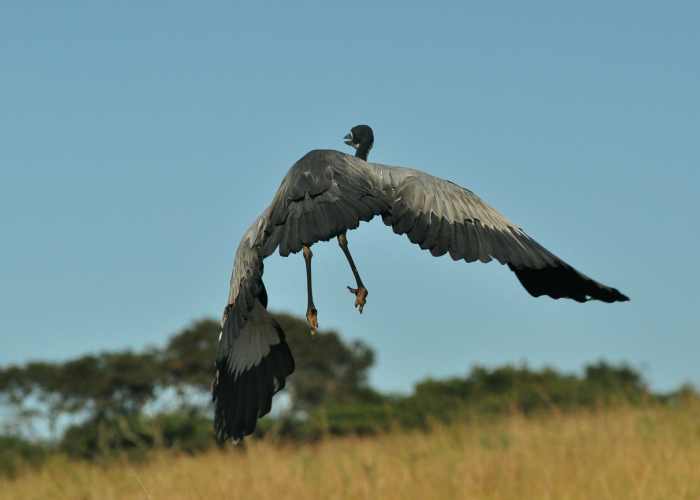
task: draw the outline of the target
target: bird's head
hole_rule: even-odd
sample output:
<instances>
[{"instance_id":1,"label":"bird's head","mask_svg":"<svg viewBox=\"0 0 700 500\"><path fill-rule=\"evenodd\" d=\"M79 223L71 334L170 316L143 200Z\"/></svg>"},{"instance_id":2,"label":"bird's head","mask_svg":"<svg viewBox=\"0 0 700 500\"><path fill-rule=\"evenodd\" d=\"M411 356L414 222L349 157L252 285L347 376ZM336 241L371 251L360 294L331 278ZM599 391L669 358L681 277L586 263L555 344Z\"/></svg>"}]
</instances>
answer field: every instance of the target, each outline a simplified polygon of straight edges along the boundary
<instances>
[{"instance_id":1,"label":"bird's head","mask_svg":"<svg viewBox=\"0 0 700 500\"><path fill-rule=\"evenodd\" d=\"M373 146L374 138L372 129L367 125L357 125L351 129L349 133L344 138L344 143L356 149L356 156L365 160L367 159L367 155Z\"/></svg>"}]
</instances>

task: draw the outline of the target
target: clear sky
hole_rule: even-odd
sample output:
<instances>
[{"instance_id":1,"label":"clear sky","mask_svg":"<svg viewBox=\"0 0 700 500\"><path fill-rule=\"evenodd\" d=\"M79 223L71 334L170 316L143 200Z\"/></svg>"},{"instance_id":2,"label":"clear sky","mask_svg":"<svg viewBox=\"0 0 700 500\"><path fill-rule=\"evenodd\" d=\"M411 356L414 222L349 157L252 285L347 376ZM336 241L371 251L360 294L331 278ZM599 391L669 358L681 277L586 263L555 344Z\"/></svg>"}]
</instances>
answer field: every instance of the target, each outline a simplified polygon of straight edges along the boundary
<instances>
[{"instance_id":1,"label":"clear sky","mask_svg":"<svg viewBox=\"0 0 700 500\"><path fill-rule=\"evenodd\" d=\"M670 389L687 380L700 385L699 254L700 8L696 2L453 2L336 2L1 2L0 15L0 365L36 359L63 359L87 352L160 344L195 318L219 315L225 303L233 256L242 233L267 204L290 165L313 147L347 150L341 139L353 124L371 124L377 139L370 158L381 163L418 167L472 189L577 269L630 295L631 303L610 305L531 298L507 269L498 265L454 263L449 257L434 258L375 220L349 235L351 249L370 292L364 315L358 315L346 287L354 281L335 242L315 246L315 293L321 327L338 328L347 339L361 339L376 349L379 358L371 380L379 389L407 391L421 377L462 375L474 364L527 363L573 371L594 360L626 361L641 370L656 389ZM267 260L265 277L272 309L303 315L306 305L303 257Z\"/></svg>"}]
</instances>

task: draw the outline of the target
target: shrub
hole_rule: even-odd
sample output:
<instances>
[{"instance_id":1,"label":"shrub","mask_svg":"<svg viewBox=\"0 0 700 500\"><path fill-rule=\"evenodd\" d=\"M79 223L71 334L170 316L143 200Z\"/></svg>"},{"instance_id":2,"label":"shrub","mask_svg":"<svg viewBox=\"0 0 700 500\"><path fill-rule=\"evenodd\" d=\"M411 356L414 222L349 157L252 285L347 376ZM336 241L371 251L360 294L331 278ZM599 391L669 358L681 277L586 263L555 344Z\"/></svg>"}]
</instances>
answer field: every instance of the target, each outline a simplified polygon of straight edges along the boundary
<instances>
[{"instance_id":1,"label":"shrub","mask_svg":"<svg viewBox=\"0 0 700 500\"><path fill-rule=\"evenodd\" d=\"M37 467L41 465L45 462L49 451L46 446L28 441L19 437L13 436L0 436L0 475L11 477L15 477L20 469L27 467Z\"/></svg>"}]
</instances>

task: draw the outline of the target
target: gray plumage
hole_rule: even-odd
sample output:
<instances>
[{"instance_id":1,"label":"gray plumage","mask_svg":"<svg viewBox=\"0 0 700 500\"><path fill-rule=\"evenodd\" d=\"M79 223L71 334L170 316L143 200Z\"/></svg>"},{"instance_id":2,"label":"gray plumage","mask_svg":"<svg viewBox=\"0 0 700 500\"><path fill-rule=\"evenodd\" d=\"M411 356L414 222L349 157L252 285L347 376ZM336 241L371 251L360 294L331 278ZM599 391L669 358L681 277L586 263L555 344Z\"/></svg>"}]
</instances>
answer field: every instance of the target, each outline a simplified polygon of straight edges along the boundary
<instances>
[{"instance_id":1,"label":"gray plumage","mask_svg":"<svg viewBox=\"0 0 700 500\"><path fill-rule=\"evenodd\" d=\"M263 259L277 250L283 257L320 241L327 241L378 215L398 234L405 234L409 240L436 256L447 254L454 260L489 262L492 258L509 267L532 296L548 295L553 298L568 298L581 302L596 300L608 302L629 300L617 290L597 282L580 273L533 240L521 229L470 191L455 184L417 170L373 163L333 150L313 150L295 163L283 180L271 204L256 220L244 235L236 253L227 307L224 314L213 394L216 405L216 429L220 438L240 438L254 431L256 419L268 412L272 395L284 386L284 380L295 368L282 331L266 311L267 295L262 281ZM240 337L258 336L258 341L240 342Z\"/></svg>"}]
</instances>

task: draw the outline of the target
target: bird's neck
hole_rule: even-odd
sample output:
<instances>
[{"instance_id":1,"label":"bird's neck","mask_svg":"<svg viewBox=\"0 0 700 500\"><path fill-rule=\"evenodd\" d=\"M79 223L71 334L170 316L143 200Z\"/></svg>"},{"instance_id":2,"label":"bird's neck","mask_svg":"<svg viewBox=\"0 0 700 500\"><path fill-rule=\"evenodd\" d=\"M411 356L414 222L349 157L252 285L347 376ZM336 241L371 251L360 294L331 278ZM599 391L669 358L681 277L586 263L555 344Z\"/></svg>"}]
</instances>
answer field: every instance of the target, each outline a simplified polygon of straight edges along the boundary
<instances>
[{"instance_id":1,"label":"bird's neck","mask_svg":"<svg viewBox=\"0 0 700 500\"><path fill-rule=\"evenodd\" d=\"M355 157L359 158L367 162L368 154L373 144L369 143L365 143L367 144L360 144L356 151Z\"/></svg>"}]
</instances>

